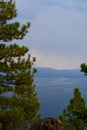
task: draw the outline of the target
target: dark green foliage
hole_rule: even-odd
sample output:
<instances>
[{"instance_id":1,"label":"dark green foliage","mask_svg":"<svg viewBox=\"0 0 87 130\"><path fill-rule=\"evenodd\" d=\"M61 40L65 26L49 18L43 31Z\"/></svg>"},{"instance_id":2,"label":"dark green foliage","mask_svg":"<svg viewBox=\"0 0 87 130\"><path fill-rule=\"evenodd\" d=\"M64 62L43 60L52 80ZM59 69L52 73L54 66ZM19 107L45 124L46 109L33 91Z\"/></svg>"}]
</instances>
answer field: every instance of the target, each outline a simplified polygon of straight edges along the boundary
<instances>
[{"instance_id":1,"label":"dark green foliage","mask_svg":"<svg viewBox=\"0 0 87 130\"><path fill-rule=\"evenodd\" d=\"M86 125L87 121L86 123L87 119L86 121L87 117L87 111L86 104L83 98L82 97L80 92L78 88L77 87L74 91L74 96L70 101L69 105L67 107L63 112L64 113L59 116L59 117L62 122L63 126L63 130L86 130Z\"/></svg>"},{"instance_id":2,"label":"dark green foliage","mask_svg":"<svg viewBox=\"0 0 87 130\"><path fill-rule=\"evenodd\" d=\"M81 67L81 72L84 72L85 75L87 75L87 64L83 63L82 65L81 63L80 69Z\"/></svg>"},{"instance_id":3,"label":"dark green foliage","mask_svg":"<svg viewBox=\"0 0 87 130\"><path fill-rule=\"evenodd\" d=\"M36 70L37 69L33 68L34 63L36 60L33 56L33 59L30 54L27 52L29 51L27 47L23 46L18 46L15 42L15 44L6 43L15 39L17 39L15 40L21 39L26 35L27 31L30 26L30 23L27 24L20 27L20 23L18 22L13 22L9 21L17 16L17 13L15 7L15 2L12 1L14 0L10 0L6 1L2 0L0 2L0 41L1 39L0 48L0 129L5 130L10 130L22 124L22 123L29 122L29 121L37 119L39 116L38 112L40 105L37 98L37 94L35 91L34 76L36 72ZM26 56L24 55L27 54Z\"/></svg>"},{"instance_id":4,"label":"dark green foliage","mask_svg":"<svg viewBox=\"0 0 87 130\"><path fill-rule=\"evenodd\" d=\"M17 15L17 13L15 7L15 2L12 1L14 0L8 0L8 2L6 2L3 0L1 0L0 3L0 40L2 40L6 42L8 42L14 39L21 39L26 35L27 31L27 30L30 26L30 23L26 23L28 24L21 26L23 27L20 27L20 23L18 22L9 23L8 20L10 20L16 17Z\"/></svg>"}]
</instances>

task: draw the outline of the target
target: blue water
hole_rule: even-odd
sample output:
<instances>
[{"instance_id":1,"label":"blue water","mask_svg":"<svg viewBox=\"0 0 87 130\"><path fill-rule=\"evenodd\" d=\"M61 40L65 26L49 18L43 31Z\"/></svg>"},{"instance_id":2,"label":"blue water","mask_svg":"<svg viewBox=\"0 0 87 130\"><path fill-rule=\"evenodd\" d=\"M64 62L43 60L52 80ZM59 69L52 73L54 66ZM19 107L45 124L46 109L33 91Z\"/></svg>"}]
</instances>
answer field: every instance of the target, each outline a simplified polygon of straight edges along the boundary
<instances>
[{"instance_id":1,"label":"blue water","mask_svg":"<svg viewBox=\"0 0 87 130\"><path fill-rule=\"evenodd\" d=\"M45 78L36 78L36 90L38 94L38 98L41 104L40 112L43 118L48 117L58 117L59 113L61 113L64 108L68 105L69 101L73 96L74 88L79 88L82 94L82 95L85 99L87 102L87 76L82 76L84 77L78 77L72 78L67 77Z\"/></svg>"}]
</instances>

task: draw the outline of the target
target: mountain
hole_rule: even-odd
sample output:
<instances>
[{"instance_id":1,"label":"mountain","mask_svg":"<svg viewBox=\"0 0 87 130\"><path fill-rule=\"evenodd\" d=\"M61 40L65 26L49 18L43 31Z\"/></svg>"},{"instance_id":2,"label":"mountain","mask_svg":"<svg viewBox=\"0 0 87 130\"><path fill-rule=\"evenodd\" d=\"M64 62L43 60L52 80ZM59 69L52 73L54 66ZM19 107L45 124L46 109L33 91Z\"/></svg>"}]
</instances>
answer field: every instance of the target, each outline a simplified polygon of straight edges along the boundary
<instances>
[{"instance_id":1,"label":"mountain","mask_svg":"<svg viewBox=\"0 0 87 130\"><path fill-rule=\"evenodd\" d=\"M79 69L71 70L60 70L49 68L38 68L38 70L36 74L36 78L40 78L43 77L47 78L56 77L83 77L84 75L85 74L81 73Z\"/></svg>"}]
</instances>

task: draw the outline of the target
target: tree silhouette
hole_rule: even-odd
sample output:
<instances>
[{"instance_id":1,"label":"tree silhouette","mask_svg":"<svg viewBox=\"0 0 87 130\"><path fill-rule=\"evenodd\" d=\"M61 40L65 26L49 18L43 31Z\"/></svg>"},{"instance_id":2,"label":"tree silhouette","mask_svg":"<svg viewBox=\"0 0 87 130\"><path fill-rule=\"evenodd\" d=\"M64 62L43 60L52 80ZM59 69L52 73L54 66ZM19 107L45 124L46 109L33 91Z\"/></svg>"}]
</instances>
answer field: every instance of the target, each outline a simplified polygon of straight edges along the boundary
<instances>
[{"instance_id":1,"label":"tree silhouette","mask_svg":"<svg viewBox=\"0 0 87 130\"><path fill-rule=\"evenodd\" d=\"M85 75L87 75L87 64L83 63L82 63L80 67L81 68L81 72L84 72Z\"/></svg>"}]
</instances>

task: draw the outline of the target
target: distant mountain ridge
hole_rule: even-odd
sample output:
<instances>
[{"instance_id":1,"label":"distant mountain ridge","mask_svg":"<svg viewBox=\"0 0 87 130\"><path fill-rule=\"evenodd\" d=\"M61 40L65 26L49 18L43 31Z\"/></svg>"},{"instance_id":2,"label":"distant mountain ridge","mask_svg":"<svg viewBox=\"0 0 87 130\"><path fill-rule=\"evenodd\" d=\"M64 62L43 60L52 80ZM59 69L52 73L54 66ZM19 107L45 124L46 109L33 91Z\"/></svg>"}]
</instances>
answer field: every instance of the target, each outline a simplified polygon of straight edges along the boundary
<instances>
[{"instance_id":1,"label":"distant mountain ridge","mask_svg":"<svg viewBox=\"0 0 87 130\"><path fill-rule=\"evenodd\" d=\"M51 68L45 68L41 67L43 68L39 67L37 73L36 74L36 78L44 77L48 78L49 76L49 78L54 77L83 77L84 75L84 74L80 72L80 69L66 70L59 70Z\"/></svg>"}]
</instances>

